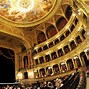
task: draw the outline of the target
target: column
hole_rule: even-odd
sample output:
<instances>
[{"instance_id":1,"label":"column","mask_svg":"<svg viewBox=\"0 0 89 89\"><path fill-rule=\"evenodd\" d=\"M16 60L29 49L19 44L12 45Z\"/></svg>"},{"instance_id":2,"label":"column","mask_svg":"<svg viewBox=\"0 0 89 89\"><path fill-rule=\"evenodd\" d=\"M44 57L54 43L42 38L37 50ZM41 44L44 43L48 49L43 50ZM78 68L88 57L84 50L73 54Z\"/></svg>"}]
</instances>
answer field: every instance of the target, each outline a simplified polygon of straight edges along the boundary
<instances>
[{"instance_id":1,"label":"column","mask_svg":"<svg viewBox=\"0 0 89 89\"><path fill-rule=\"evenodd\" d=\"M52 75L54 75L54 73L53 66L51 66L52 71Z\"/></svg>"},{"instance_id":2,"label":"column","mask_svg":"<svg viewBox=\"0 0 89 89\"><path fill-rule=\"evenodd\" d=\"M50 58L51 61L52 59L52 58L51 54L49 54Z\"/></svg>"},{"instance_id":3,"label":"column","mask_svg":"<svg viewBox=\"0 0 89 89\"><path fill-rule=\"evenodd\" d=\"M33 58L35 67L37 64L36 65L36 60L37 60L39 59L34 59ZM30 64L30 66L31 66L31 65Z\"/></svg>"},{"instance_id":4,"label":"column","mask_svg":"<svg viewBox=\"0 0 89 89\"><path fill-rule=\"evenodd\" d=\"M79 35L81 40L84 41L84 40L81 33Z\"/></svg>"},{"instance_id":5,"label":"column","mask_svg":"<svg viewBox=\"0 0 89 89\"><path fill-rule=\"evenodd\" d=\"M15 77L17 81L17 76L16 78L19 67L19 63L18 60L19 58L17 54L15 52L14 56L15 55L14 59L15 61Z\"/></svg>"},{"instance_id":6,"label":"column","mask_svg":"<svg viewBox=\"0 0 89 89\"><path fill-rule=\"evenodd\" d=\"M67 64L67 62L66 60L65 64L68 72L69 68Z\"/></svg>"},{"instance_id":7,"label":"column","mask_svg":"<svg viewBox=\"0 0 89 89\"><path fill-rule=\"evenodd\" d=\"M38 64L40 64L40 61L38 57Z\"/></svg>"},{"instance_id":8,"label":"column","mask_svg":"<svg viewBox=\"0 0 89 89\"><path fill-rule=\"evenodd\" d=\"M76 64L74 63L74 59L72 59L72 62L75 70L76 67Z\"/></svg>"},{"instance_id":9,"label":"column","mask_svg":"<svg viewBox=\"0 0 89 89\"><path fill-rule=\"evenodd\" d=\"M57 51L59 50L54 51L56 52L57 58L59 57Z\"/></svg>"},{"instance_id":10,"label":"column","mask_svg":"<svg viewBox=\"0 0 89 89\"><path fill-rule=\"evenodd\" d=\"M87 58L88 61L89 59L89 53L86 53L89 51L89 47L85 52L85 54Z\"/></svg>"},{"instance_id":11,"label":"column","mask_svg":"<svg viewBox=\"0 0 89 89\"><path fill-rule=\"evenodd\" d=\"M75 41L75 40L74 38L73 40L76 46L79 44Z\"/></svg>"},{"instance_id":12,"label":"column","mask_svg":"<svg viewBox=\"0 0 89 89\"><path fill-rule=\"evenodd\" d=\"M48 70L46 70L46 76L48 76ZM46 66L45 70L47 68Z\"/></svg>"},{"instance_id":13,"label":"column","mask_svg":"<svg viewBox=\"0 0 89 89\"><path fill-rule=\"evenodd\" d=\"M63 55L65 55L65 52L62 46L61 50L62 48Z\"/></svg>"},{"instance_id":14,"label":"column","mask_svg":"<svg viewBox=\"0 0 89 89\"><path fill-rule=\"evenodd\" d=\"M23 57L22 55L19 55L19 68L22 69L24 68L24 64Z\"/></svg>"},{"instance_id":15,"label":"column","mask_svg":"<svg viewBox=\"0 0 89 89\"><path fill-rule=\"evenodd\" d=\"M41 77L40 70L38 70L39 77Z\"/></svg>"},{"instance_id":16,"label":"column","mask_svg":"<svg viewBox=\"0 0 89 89\"><path fill-rule=\"evenodd\" d=\"M46 68L44 68L45 72L46 77L47 76L46 72Z\"/></svg>"},{"instance_id":17,"label":"column","mask_svg":"<svg viewBox=\"0 0 89 89\"><path fill-rule=\"evenodd\" d=\"M70 46L70 40L68 43L69 50L71 51L72 50Z\"/></svg>"},{"instance_id":18,"label":"column","mask_svg":"<svg viewBox=\"0 0 89 89\"><path fill-rule=\"evenodd\" d=\"M80 56L78 56L82 67L83 66L85 65L85 62L83 58L81 60Z\"/></svg>"},{"instance_id":19,"label":"column","mask_svg":"<svg viewBox=\"0 0 89 89\"><path fill-rule=\"evenodd\" d=\"M34 78L39 78L38 74L39 76L39 73L37 69L35 70L38 72L34 72Z\"/></svg>"},{"instance_id":20,"label":"column","mask_svg":"<svg viewBox=\"0 0 89 89\"><path fill-rule=\"evenodd\" d=\"M31 56L30 52L27 53L28 59L28 68L31 68ZM32 61L34 62L34 60ZM33 63L33 64L34 64L35 63Z\"/></svg>"},{"instance_id":21,"label":"column","mask_svg":"<svg viewBox=\"0 0 89 89\"><path fill-rule=\"evenodd\" d=\"M62 71L60 65L61 64L58 64L59 68L59 72L61 73Z\"/></svg>"},{"instance_id":22,"label":"column","mask_svg":"<svg viewBox=\"0 0 89 89\"><path fill-rule=\"evenodd\" d=\"M24 62L23 57L21 57L22 59L21 60L22 64L21 68L22 67L23 70L24 66Z\"/></svg>"},{"instance_id":23,"label":"column","mask_svg":"<svg viewBox=\"0 0 89 89\"><path fill-rule=\"evenodd\" d=\"M45 56L43 56L44 64L46 61Z\"/></svg>"}]
</instances>

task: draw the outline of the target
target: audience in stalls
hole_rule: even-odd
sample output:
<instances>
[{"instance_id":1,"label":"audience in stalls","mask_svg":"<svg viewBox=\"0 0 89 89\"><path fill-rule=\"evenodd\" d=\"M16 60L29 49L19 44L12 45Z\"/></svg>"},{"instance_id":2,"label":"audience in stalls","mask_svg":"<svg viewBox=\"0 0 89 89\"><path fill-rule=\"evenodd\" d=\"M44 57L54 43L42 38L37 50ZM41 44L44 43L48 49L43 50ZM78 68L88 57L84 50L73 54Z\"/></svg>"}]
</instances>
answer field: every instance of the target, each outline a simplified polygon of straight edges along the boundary
<instances>
[{"instance_id":1,"label":"audience in stalls","mask_svg":"<svg viewBox=\"0 0 89 89\"><path fill-rule=\"evenodd\" d=\"M72 76L75 74L76 76L76 73L71 73L73 74L67 75L63 77L58 78L57 76L57 78L53 80L47 81L44 79L43 78L43 82L36 81L38 82L31 85L21 85L23 84L15 85L9 85L0 87L0 89L59 89L63 86L64 86L66 81L68 81L71 77ZM76 70L76 72L77 72L77 71Z\"/></svg>"},{"instance_id":2,"label":"audience in stalls","mask_svg":"<svg viewBox=\"0 0 89 89\"><path fill-rule=\"evenodd\" d=\"M56 88L54 89L58 89L63 86L62 80L59 78L57 78L55 84Z\"/></svg>"}]
</instances>

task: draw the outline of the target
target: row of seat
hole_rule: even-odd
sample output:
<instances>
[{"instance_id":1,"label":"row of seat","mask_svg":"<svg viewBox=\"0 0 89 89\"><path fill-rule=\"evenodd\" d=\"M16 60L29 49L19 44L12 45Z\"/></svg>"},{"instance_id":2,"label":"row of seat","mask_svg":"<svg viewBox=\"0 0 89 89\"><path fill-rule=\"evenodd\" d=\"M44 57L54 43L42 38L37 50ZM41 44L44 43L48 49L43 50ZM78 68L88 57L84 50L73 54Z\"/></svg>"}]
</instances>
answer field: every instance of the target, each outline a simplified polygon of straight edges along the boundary
<instances>
[{"instance_id":1,"label":"row of seat","mask_svg":"<svg viewBox=\"0 0 89 89\"><path fill-rule=\"evenodd\" d=\"M65 80L67 81L63 83L65 84L61 87L59 88L62 89L76 89L78 85L80 79L80 75L78 71L77 73L72 74L74 75L69 76L67 80Z\"/></svg>"},{"instance_id":2,"label":"row of seat","mask_svg":"<svg viewBox=\"0 0 89 89\"><path fill-rule=\"evenodd\" d=\"M86 80L86 75L84 71L80 76L80 81L78 85L77 89L86 89L86 83L87 85Z\"/></svg>"}]
</instances>

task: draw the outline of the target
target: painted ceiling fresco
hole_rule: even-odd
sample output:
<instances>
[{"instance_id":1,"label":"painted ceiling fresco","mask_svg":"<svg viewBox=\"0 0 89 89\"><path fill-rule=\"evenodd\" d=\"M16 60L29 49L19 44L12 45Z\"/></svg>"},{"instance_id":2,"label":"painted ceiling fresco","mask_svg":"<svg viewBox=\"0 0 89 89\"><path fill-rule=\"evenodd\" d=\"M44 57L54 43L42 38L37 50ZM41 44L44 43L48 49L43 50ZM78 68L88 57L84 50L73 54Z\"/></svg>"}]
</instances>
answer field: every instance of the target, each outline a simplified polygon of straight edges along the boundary
<instances>
[{"instance_id":1,"label":"painted ceiling fresco","mask_svg":"<svg viewBox=\"0 0 89 89\"><path fill-rule=\"evenodd\" d=\"M50 10L52 7L55 0L0 0L0 15L3 19L3 17L7 19L8 20L16 22L29 22L37 20L41 18L47 14Z\"/></svg>"}]
</instances>

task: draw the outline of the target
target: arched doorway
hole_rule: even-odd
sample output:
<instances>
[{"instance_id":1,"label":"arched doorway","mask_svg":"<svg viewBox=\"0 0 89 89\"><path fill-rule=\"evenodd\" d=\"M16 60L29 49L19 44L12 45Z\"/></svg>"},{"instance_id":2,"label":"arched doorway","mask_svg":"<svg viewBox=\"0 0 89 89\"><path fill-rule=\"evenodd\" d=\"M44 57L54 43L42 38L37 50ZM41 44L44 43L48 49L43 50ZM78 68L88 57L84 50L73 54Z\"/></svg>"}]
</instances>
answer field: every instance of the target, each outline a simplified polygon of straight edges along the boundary
<instances>
[{"instance_id":1,"label":"arched doorway","mask_svg":"<svg viewBox=\"0 0 89 89\"><path fill-rule=\"evenodd\" d=\"M40 70L40 74L41 76L39 77L44 77L46 75L45 70L46 69L42 68Z\"/></svg>"},{"instance_id":2,"label":"arched doorway","mask_svg":"<svg viewBox=\"0 0 89 89\"><path fill-rule=\"evenodd\" d=\"M0 46L0 83L8 83L15 82L15 66L14 55L14 51L10 50L11 49L1 48Z\"/></svg>"},{"instance_id":3,"label":"arched doorway","mask_svg":"<svg viewBox=\"0 0 89 89\"><path fill-rule=\"evenodd\" d=\"M59 31L67 24L67 20L63 17L61 17L57 20L56 24L57 28Z\"/></svg>"},{"instance_id":4,"label":"arched doorway","mask_svg":"<svg viewBox=\"0 0 89 89\"><path fill-rule=\"evenodd\" d=\"M81 58L80 60L79 58L76 54L76 57L75 55L73 60L74 60L75 67L77 68L81 66L81 61L80 63Z\"/></svg>"},{"instance_id":5,"label":"arched doorway","mask_svg":"<svg viewBox=\"0 0 89 89\"><path fill-rule=\"evenodd\" d=\"M59 72L59 68L58 64L56 64L53 66L54 74L58 74Z\"/></svg>"},{"instance_id":6,"label":"arched doorway","mask_svg":"<svg viewBox=\"0 0 89 89\"><path fill-rule=\"evenodd\" d=\"M45 32L40 31L38 35L37 34L37 38L38 44L43 42L46 41L46 37L44 33Z\"/></svg>"},{"instance_id":7,"label":"arched doorway","mask_svg":"<svg viewBox=\"0 0 89 89\"><path fill-rule=\"evenodd\" d=\"M67 18L69 20L72 14L72 8L69 4L66 9L65 15Z\"/></svg>"},{"instance_id":8,"label":"arched doorway","mask_svg":"<svg viewBox=\"0 0 89 89\"><path fill-rule=\"evenodd\" d=\"M46 67L46 71L47 75L48 76L52 75L53 71L52 72L52 68L53 67L50 66Z\"/></svg>"},{"instance_id":9,"label":"arched doorway","mask_svg":"<svg viewBox=\"0 0 89 89\"><path fill-rule=\"evenodd\" d=\"M28 72L24 72L24 79L28 79Z\"/></svg>"},{"instance_id":10,"label":"arched doorway","mask_svg":"<svg viewBox=\"0 0 89 89\"><path fill-rule=\"evenodd\" d=\"M71 59L67 60L67 62L68 70L72 70L74 67L72 60L73 59Z\"/></svg>"},{"instance_id":11,"label":"arched doorway","mask_svg":"<svg viewBox=\"0 0 89 89\"><path fill-rule=\"evenodd\" d=\"M66 72L67 70L66 64L63 62L60 63L61 72Z\"/></svg>"},{"instance_id":12,"label":"arched doorway","mask_svg":"<svg viewBox=\"0 0 89 89\"><path fill-rule=\"evenodd\" d=\"M89 60L88 60L86 55L85 52L81 52L80 55L81 60L83 61L83 59L87 67L88 65L89 67Z\"/></svg>"},{"instance_id":13,"label":"arched doorway","mask_svg":"<svg viewBox=\"0 0 89 89\"><path fill-rule=\"evenodd\" d=\"M55 27L53 26L55 25L50 25L49 27L48 25L46 32L48 39L52 37L57 34L57 31Z\"/></svg>"}]
</instances>

